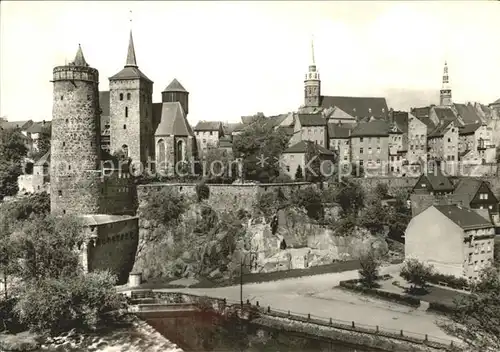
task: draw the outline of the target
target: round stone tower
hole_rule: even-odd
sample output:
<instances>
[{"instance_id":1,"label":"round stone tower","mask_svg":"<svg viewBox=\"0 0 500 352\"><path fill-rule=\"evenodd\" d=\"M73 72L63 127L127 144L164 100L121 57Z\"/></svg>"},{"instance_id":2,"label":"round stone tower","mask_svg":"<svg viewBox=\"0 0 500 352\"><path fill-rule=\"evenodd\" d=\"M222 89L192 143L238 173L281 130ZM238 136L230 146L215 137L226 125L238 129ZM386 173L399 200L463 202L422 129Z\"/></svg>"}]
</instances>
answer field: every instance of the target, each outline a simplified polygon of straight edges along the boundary
<instances>
[{"instance_id":1,"label":"round stone tower","mask_svg":"<svg viewBox=\"0 0 500 352\"><path fill-rule=\"evenodd\" d=\"M74 61L68 65L55 67L53 71L53 107L51 149L51 212L69 214L94 214L99 212L101 188L99 167L100 161L100 147L99 143L100 129L100 116L98 82L98 71L87 64L80 46Z\"/></svg>"}]
</instances>

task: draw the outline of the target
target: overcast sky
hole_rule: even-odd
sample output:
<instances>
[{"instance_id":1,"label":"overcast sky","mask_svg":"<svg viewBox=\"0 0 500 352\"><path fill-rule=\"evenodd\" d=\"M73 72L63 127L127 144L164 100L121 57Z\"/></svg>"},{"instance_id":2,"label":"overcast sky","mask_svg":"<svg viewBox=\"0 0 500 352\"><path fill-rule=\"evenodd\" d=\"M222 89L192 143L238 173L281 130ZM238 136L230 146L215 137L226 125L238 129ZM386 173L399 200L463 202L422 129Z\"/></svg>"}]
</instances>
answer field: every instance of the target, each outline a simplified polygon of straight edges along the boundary
<instances>
[{"instance_id":1,"label":"overcast sky","mask_svg":"<svg viewBox=\"0 0 500 352\"><path fill-rule=\"evenodd\" d=\"M303 78L311 59L310 39L314 34L316 62L321 75L323 95L358 96L386 96L391 107L404 110L420 104L437 103L444 61L448 60L454 102L478 101L488 104L500 97L500 57L499 34L500 2L337 2L161 2L127 2L1 1L0 116L7 116L9 120L34 119L51 119L52 91L51 77L53 67L72 60L80 43L88 63L100 71L100 90L108 90L108 78L122 69L125 63L130 25L128 11L132 10L134 43L139 67L154 83L153 102L161 102L161 92L173 78L177 78L190 93L190 123L200 120L238 121L241 115L249 115L260 111L270 115L296 110L303 100Z\"/></svg>"}]
</instances>

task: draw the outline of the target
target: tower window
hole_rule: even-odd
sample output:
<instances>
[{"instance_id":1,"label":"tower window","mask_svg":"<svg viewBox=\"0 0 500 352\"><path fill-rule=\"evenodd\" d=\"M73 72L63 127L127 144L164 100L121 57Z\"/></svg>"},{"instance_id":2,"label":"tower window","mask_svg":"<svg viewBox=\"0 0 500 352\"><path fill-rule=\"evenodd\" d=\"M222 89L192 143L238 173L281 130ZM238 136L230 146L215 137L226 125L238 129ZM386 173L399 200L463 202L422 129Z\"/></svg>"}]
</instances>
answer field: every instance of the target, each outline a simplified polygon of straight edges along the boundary
<instances>
[{"instance_id":1,"label":"tower window","mask_svg":"<svg viewBox=\"0 0 500 352\"><path fill-rule=\"evenodd\" d=\"M91 99L91 95L87 95L87 100L90 101Z\"/></svg>"},{"instance_id":2,"label":"tower window","mask_svg":"<svg viewBox=\"0 0 500 352\"><path fill-rule=\"evenodd\" d=\"M127 100L130 100L131 98L131 93L127 93Z\"/></svg>"},{"instance_id":3,"label":"tower window","mask_svg":"<svg viewBox=\"0 0 500 352\"><path fill-rule=\"evenodd\" d=\"M61 94L60 99L61 100L63 100L63 96Z\"/></svg>"},{"instance_id":4,"label":"tower window","mask_svg":"<svg viewBox=\"0 0 500 352\"><path fill-rule=\"evenodd\" d=\"M126 125L124 123L123 128L124 129L126 129Z\"/></svg>"},{"instance_id":5,"label":"tower window","mask_svg":"<svg viewBox=\"0 0 500 352\"><path fill-rule=\"evenodd\" d=\"M65 142L62 142L62 146L64 147L65 146Z\"/></svg>"},{"instance_id":6,"label":"tower window","mask_svg":"<svg viewBox=\"0 0 500 352\"><path fill-rule=\"evenodd\" d=\"M62 196L62 190L58 190L58 196Z\"/></svg>"},{"instance_id":7,"label":"tower window","mask_svg":"<svg viewBox=\"0 0 500 352\"><path fill-rule=\"evenodd\" d=\"M71 165L68 165L68 170L71 170Z\"/></svg>"},{"instance_id":8,"label":"tower window","mask_svg":"<svg viewBox=\"0 0 500 352\"><path fill-rule=\"evenodd\" d=\"M69 119L66 119L66 123L70 122L69 121Z\"/></svg>"},{"instance_id":9,"label":"tower window","mask_svg":"<svg viewBox=\"0 0 500 352\"><path fill-rule=\"evenodd\" d=\"M128 107L125 107L125 117L128 117Z\"/></svg>"},{"instance_id":10,"label":"tower window","mask_svg":"<svg viewBox=\"0 0 500 352\"><path fill-rule=\"evenodd\" d=\"M66 210L63 210L63 214L66 214Z\"/></svg>"},{"instance_id":11,"label":"tower window","mask_svg":"<svg viewBox=\"0 0 500 352\"><path fill-rule=\"evenodd\" d=\"M123 101L123 95L121 92L119 96L120 101Z\"/></svg>"}]
</instances>

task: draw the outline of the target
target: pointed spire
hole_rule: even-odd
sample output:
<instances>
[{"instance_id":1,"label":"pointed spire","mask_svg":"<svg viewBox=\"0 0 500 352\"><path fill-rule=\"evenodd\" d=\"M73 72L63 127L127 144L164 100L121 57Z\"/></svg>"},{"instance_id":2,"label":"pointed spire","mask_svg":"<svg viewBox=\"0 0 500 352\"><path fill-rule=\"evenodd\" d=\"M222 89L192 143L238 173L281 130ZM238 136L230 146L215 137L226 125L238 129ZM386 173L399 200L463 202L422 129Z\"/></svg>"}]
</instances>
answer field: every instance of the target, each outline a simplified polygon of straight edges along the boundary
<instances>
[{"instance_id":1,"label":"pointed spire","mask_svg":"<svg viewBox=\"0 0 500 352\"><path fill-rule=\"evenodd\" d=\"M80 43L74 60L72 63L73 65L78 66L82 66L87 67L89 66L86 61L83 54Z\"/></svg>"},{"instance_id":2,"label":"pointed spire","mask_svg":"<svg viewBox=\"0 0 500 352\"><path fill-rule=\"evenodd\" d=\"M312 65L315 65L315 61L314 48L314 37L311 38L311 42L312 58Z\"/></svg>"},{"instance_id":3,"label":"pointed spire","mask_svg":"<svg viewBox=\"0 0 500 352\"><path fill-rule=\"evenodd\" d=\"M127 58L125 67L138 67L136 59L135 50L133 41L132 30L130 30L129 46L128 47Z\"/></svg>"}]
</instances>

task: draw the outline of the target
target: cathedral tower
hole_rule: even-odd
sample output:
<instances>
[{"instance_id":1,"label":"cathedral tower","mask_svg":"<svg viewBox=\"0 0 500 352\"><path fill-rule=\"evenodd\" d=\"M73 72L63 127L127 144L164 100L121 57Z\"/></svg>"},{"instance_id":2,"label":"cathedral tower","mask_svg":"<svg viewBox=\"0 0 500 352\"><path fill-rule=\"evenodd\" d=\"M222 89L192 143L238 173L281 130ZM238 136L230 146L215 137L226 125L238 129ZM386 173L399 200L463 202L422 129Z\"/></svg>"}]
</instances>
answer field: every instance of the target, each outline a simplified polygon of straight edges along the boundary
<instances>
[{"instance_id":1,"label":"cathedral tower","mask_svg":"<svg viewBox=\"0 0 500 352\"><path fill-rule=\"evenodd\" d=\"M305 76L304 86L305 90L305 99L304 103L305 107L320 107L320 98L321 94L320 85L321 84L319 72L317 70L315 62L314 51L314 44L311 40L312 58L312 63L309 67L309 71Z\"/></svg>"},{"instance_id":2,"label":"cathedral tower","mask_svg":"<svg viewBox=\"0 0 500 352\"><path fill-rule=\"evenodd\" d=\"M100 157L100 148L99 141L100 131L99 108L98 71L94 68L90 67L85 60L81 47L79 47L74 61L68 65L55 67L53 71L53 106L51 148L51 186L51 212L56 213L81 214L81 213L94 214L99 213L100 196L100 175L99 171Z\"/></svg>"},{"instance_id":3,"label":"cathedral tower","mask_svg":"<svg viewBox=\"0 0 500 352\"><path fill-rule=\"evenodd\" d=\"M178 102L180 103L185 114L187 117L188 111L188 100L189 92L182 86L178 80L174 78L174 80L166 87L162 93L162 103L174 102Z\"/></svg>"},{"instance_id":4,"label":"cathedral tower","mask_svg":"<svg viewBox=\"0 0 500 352\"><path fill-rule=\"evenodd\" d=\"M452 103L452 99L451 86L449 80L448 69L447 62L445 61L443 74L442 81L442 88L440 91L440 106L450 106L454 103Z\"/></svg>"},{"instance_id":5,"label":"cathedral tower","mask_svg":"<svg viewBox=\"0 0 500 352\"><path fill-rule=\"evenodd\" d=\"M153 82L139 70L137 63L132 35L132 31L130 31L129 43L125 67L117 74L109 78L110 96L110 146L111 152L122 150L127 156L131 158L133 163L141 162L146 167L149 158L154 159L153 134L153 121L152 104Z\"/></svg>"}]
</instances>

